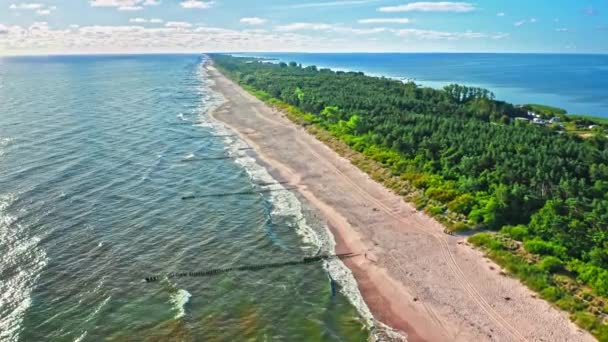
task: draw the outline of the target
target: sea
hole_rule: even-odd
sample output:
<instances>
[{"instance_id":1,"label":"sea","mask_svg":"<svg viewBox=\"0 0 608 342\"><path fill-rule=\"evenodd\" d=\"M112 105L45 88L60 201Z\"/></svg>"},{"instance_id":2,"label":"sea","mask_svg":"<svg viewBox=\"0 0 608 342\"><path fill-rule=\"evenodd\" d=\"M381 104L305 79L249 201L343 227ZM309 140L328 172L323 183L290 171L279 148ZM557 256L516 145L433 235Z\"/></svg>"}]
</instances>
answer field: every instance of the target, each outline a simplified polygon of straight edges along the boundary
<instances>
[{"instance_id":1,"label":"sea","mask_svg":"<svg viewBox=\"0 0 608 342\"><path fill-rule=\"evenodd\" d=\"M202 55L107 55L103 56L0 57L0 341L365 341L376 338L378 330L387 329L373 319L358 290L352 275L339 260L254 271L229 272L205 277L166 277L170 274L291 261L334 252L335 242L320 215L265 169L246 144L229 129L208 114L224 102L222 95L214 92L204 66L208 58ZM608 117L608 55L440 54L258 54L254 56L414 81L433 88L452 83L486 87L501 99L516 103L540 103L565 108L571 113ZM146 283L144 278L158 276L158 282Z\"/></svg>"},{"instance_id":2,"label":"sea","mask_svg":"<svg viewBox=\"0 0 608 342\"><path fill-rule=\"evenodd\" d=\"M206 56L199 55L13 57L0 60L0 341L368 341L377 327L360 295L351 273L339 260L252 271L229 272L205 277L167 277L168 274L291 261L334 252L335 243L324 222L317 213L263 167L244 141L208 114L225 100L211 89L212 83L205 71ZM158 282L146 283L145 277L159 276Z\"/></svg>"},{"instance_id":3,"label":"sea","mask_svg":"<svg viewBox=\"0 0 608 342\"><path fill-rule=\"evenodd\" d=\"M242 53L237 55L260 57L287 62L294 61L306 66L311 65L345 71L361 71L373 76L382 76L407 81L413 81L420 85L435 88L441 88L449 84L455 83L489 89L495 94L497 99L517 104L540 104L563 108L570 114L587 115L608 118L608 55L560 54L507 54L485 53L257 53Z\"/></svg>"}]
</instances>

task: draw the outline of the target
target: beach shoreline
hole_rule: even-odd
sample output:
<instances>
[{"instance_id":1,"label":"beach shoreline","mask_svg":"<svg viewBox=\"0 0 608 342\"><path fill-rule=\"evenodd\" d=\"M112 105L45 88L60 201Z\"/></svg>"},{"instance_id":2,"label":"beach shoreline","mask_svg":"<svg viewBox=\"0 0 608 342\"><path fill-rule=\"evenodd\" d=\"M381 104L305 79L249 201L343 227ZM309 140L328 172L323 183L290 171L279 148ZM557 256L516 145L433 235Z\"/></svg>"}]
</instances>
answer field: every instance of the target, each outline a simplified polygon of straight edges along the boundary
<instances>
[{"instance_id":1,"label":"beach shoreline","mask_svg":"<svg viewBox=\"0 0 608 342\"><path fill-rule=\"evenodd\" d=\"M409 341L594 341L592 337L572 324L566 314L552 307L514 279L500 275L500 267L487 259L478 251L467 245L466 238L444 235L442 226L431 218L417 211L399 197L371 179L359 169L277 111L268 107L221 74L211 65L207 65L208 74L215 82L213 89L222 94L227 101L210 115L232 129L255 150L259 159L278 177L296 187L300 195L323 215L336 241L336 252L362 252L363 256L344 261L357 281L361 294L376 319L407 336Z\"/></svg>"}]
</instances>

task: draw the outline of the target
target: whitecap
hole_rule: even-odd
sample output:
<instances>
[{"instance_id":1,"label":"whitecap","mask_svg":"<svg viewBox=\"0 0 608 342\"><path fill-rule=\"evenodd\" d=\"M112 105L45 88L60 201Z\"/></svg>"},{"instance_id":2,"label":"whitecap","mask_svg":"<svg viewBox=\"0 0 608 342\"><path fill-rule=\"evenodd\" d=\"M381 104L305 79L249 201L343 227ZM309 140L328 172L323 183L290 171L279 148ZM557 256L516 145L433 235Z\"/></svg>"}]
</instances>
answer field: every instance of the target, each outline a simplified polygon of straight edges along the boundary
<instances>
[{"instance_id":1,"label":"whitecap","mask_svg":"<svg viewBox=\"0 0 608 342\"><path fill-rule=\"evenodd\" d=\"M0 156L3 156L5 152L5 147L9 146L10 145L15 141L14 138L8 137L0 137Z\"/></svg>"},{"instance_id":2,"label":"whitecap","mask_svg":"<svg viewBox=\"0 0 608 342\"><path fill-rule=\"evenodd\" d=\"M79 342L83 341L83 340L86 336L88 332L86 331L83 332L83 333L74 340L74 342Z\"/></svg>"},{"instance_id":3,"label":"whitecap","mask_svg":"<svg viewBox=\"0 0 608 342\"><path fill-rule=\"evenodd\" d=\"M183 289L179 289L173 293L170 300L173 305L174 310L177 312L174 318L179 319L184 316L185 316L186 312L185 307L191 298L191 294L187 291Z\"/></svg>"},{"instance_id":4,"label":"whitecap","mask_svg":"<svg viewBox=\"0 0 608 342\"><path fill-rule=\"evenodd\" d=\"M107 304L110 300L112 296L111 295L107 297L94 309L94 310L88 317L85 321L89 321L95 317Z\"/></svg>"},{"instance_id":5,"label":"whitecap","mask_svg":"<svg viewBox=\"0 0 608 342\"><path fill-rule=\"evenodd\" d=\"M11 137L0 137L0 147L5 147L11 145L13 142L14 144L15 139Z\"/></svg>"}]
</instances>

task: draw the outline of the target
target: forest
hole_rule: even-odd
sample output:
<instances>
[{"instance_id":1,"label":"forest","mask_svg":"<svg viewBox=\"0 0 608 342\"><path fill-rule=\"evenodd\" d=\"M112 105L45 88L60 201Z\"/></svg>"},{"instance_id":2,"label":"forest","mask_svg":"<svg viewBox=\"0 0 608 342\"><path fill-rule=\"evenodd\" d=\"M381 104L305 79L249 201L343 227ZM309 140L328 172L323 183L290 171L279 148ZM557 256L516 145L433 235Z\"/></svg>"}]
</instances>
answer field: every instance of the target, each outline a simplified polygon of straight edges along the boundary
<instances>
[{"instance_id":1,"label":"forest","mask_svg":"<svg viewBox=\"0 0 608 342\"><path fill-rule=\"evenodd\" d=\"M432 89L387 78L371 77L359 72L337 72L312 66L303 67L296 63L267 63L251 58L241 58L217 54L211 56L218 69L263 100L282 103L299 115L305 124L320 127L347 144L353 149L380 163L394 175L416 188L415 204L453 229L480 231L469 241L486 248L491 256L543 297L571 313L574 320L602 340L608 340L608 329L605 323L608 304L604 299L608 297L608 140L604 131L598 130L584 138L552 126L535 125L519 118L528 117L526 108L497 100L489 90L452 84L442 89Z\"/></svg>"}]
</instances>

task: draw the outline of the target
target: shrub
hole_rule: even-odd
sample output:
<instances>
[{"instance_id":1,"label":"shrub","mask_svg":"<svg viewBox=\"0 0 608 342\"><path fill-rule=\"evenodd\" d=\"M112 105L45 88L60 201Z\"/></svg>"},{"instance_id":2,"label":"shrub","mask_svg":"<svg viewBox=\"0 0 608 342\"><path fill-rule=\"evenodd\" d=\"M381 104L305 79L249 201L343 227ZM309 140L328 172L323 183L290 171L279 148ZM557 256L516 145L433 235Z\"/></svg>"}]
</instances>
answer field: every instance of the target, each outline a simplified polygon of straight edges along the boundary
<instances>
[{"instance_id":1,"label":"shrub","mask_svg":"<svg viewBox=\"0 0 608 342\"><path fill-rule=\"evenodd\" d=\"M451 201L457 197L458 193L454 190L450 188L448 184L442 184L438 186L433 186L429 187L426 191L426 195L431 198L443 203L447 203Z\"/></svg>"},{"instance_id":2,"label":"shrub","mask_svg":"<svg viewBox=\"0 0 608 342\"><path fill-rule=\"evenodd\" d=\"M428 201L429 200L425 197L421 195L416 195L413 200L417 210L421 210L422 209L427 205Z\"/></svg>"},{"instance_id":3,"label":"shrub","mask_svg":"<svg viewBox=\"0 0 608 342\"><path fill-rule=\"evenodd\" d=\"M543 270L547 272L552 273L559 271L563 269L564 264L561 259L558 258L553 256L548 256L543 258L540 262L538 266Z\"/></svg>"},{"instance_id":4,"label":"shrub","mask_svg":"<svg viewBox=\"0 0 608 342\"><path fill-rule=\"evenodd\" d=\"M448 204L448 208L450 211L466 215L468 215L476 203L474 197L470 194L464 194L459 196L454 199Z\"/></svg>"},{"instance_id":5,"label":"shrub","mask_svg":"<svg viewBox=\"0 0 608 342\"><path fill-rule=\"evenodd\" d=\"M575 312L580 310L585 309L586 305L585 303L578 299L572 296L568 295L564 296L556 302L556 305L561 309L568 312Z\"/></svg>"},{"instance_id":6,"label":"shrub","mask_svg":"<svg viewBox=\"0 0 608 342\"><path fill-rule=\"evenodd\" d=\"M566 252L566 248L562 246L536 238L524 241L524 247L528 252L533 253L539 255L551 255L559 257L565 256Z\"/></svg>"},{"instance_id":7,"label":"shrub","mask_svg":"<svg viewBox=\"0 0 608 342\"><path fill-rule=\"evenodd\" d=\"M541 291L541 296L545 299L552 302L555 302L561 298L563 294L562 293L559 289L553 286L549 286Z\"/></svg>"},{"instance_id":8,"label":"shrub","mask_svg":"<svg viewBox=\"0 0 608 342\"><path fill-rule=\"evenodd\" d=\"M501 230L500 232L504 234L509 236L515 240L519 241L523 241L528 235L529 234L528 230L525 226L521 225L516 225L518 226L504 226Z\"/></svg>"},{"instance_id":9,"label":"shrub","mask_svg":"<svg viewBox=\"0 0 608 342\"><path fill-rule=\"evenodd\" d=\"M492 234L488 233L479 233L472 236L468 239L471 243L477 246L481 246L486 247L494 251L501 250L504 248L501 242L495 238Z\"/></svg>"},{"instance_id":10,"label":"shrub","mask_svg":"<svg viewBox=\"0 0 608 342\"><path fill-rule=\"evenodd\" d=\"M577 260L573 260L568 265L573 271L577 273L577 279L578 279L587 284L598 294L604 296L608 296L608 270L594 266L590 264L587 264Z\"/></svg>"},{"instance_id":11,"label":"shrub","mask_svg":"<svg viewBox=\"0 0 608 342\"><path fill-rule=\"evenodd\" d=\"M452 227L452 231L457 232L465 231L471 229L471 227L465 223L463 222L456 222Z\"/></svg>"},{"instance_id":12,"label":"shrub","mask_svg":"<svg viewBox=\"0 0 608 342\"><path fill-rule=\"evenodd\" d=\"M430 215L435 216L443 214L444 210L445 209L441 206L437 206L431 205L433 206L429 206L427 210Z\"/></svg>"},{"instance_id":13,"label":"shrub","mask_svg":"<svg viewBox=\"0 0 608 342\"><path fill-rule=\"evenodd\" d=\"M583 311L579 311L574 314L574 319L577 324L581 327L587 330L591 331L597 324L598 323L595 317L591 314L587 312Z\"/></svg>"}]
</instances>

